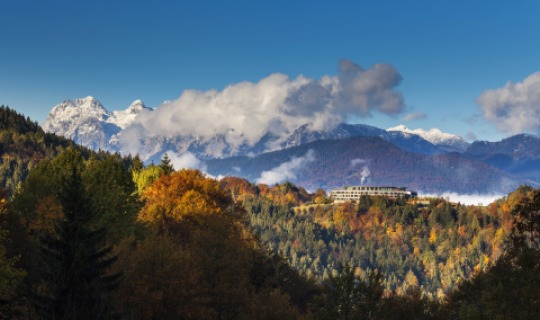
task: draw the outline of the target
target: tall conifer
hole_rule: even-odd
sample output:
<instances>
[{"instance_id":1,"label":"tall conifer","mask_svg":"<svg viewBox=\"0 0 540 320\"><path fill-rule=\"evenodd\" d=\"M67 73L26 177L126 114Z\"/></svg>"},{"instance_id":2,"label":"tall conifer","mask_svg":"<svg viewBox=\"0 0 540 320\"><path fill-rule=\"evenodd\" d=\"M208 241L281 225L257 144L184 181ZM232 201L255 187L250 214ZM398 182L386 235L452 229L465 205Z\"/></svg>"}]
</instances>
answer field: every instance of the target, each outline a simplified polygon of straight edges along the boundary
<instances>
[{"instance_id":1,"label":"tall conifer","mask_svg":"<svg viewBox=\"0 0 540 320\"><path fill-rule=\"evenodd\" d=\"M160 166L160 167L165 175L171 175L172 172L174 172L174 169L170 159L167 153L165 153L161 161Z\"/></svg>"},{"instance_id":2,"label":"tall conifer","mask_svg":"<svg viewBox=\"0 0 540 320\"><path fill-rule=\"evenodd\" d=\"M106 238L106 230L102 228L93 230L90 226L96 210L89 196L84 189L80 174L76 169L72 169L72 173L64 181L58 195L63 210L64 218L56 222L53 234L47 234L42 237L40 243L46 264L43 279L46 288L36 297L36 310L44 319L110 319L109 295L117 286L120 274L106 275L107 270L117 257L109 257L112 248L104 246Z\"/></svg>"}]
</instances>

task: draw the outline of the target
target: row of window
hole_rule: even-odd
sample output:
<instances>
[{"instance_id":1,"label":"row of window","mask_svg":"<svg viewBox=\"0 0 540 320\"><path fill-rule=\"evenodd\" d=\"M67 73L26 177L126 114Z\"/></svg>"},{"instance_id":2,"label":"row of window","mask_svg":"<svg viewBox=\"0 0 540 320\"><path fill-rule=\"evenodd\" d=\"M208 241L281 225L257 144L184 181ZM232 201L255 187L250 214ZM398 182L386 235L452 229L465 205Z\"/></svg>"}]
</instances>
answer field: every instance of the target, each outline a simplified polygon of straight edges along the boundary
<instances>
[{"instance_id":1,"label":"row of window","mask_svg":"<svg viewBox=\"0 0 540 320\"><path fill-rule=\"evenodd\" d=\"M352 201L359 200L360 196L364 195L375 196L400 197L398 196L410 197L414 197L418 194L413 191L407 191L406 188L390 187L380 187L358 186L353 187L346 187L342 189L331 190L331 197L336 201Z\"/></svg>"}]
</instances>

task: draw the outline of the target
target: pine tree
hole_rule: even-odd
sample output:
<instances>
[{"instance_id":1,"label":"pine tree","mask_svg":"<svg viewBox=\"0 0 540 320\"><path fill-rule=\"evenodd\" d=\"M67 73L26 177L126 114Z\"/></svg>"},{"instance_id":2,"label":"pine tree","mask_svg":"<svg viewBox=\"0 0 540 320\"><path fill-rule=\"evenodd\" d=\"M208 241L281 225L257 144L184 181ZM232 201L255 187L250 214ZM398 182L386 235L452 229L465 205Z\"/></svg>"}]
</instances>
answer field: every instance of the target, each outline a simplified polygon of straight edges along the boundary
<instances>
[{"instance_id":1,"label":"pine tree","mask_svg":"<svg viewBox=\"0 0 540 320\"><path fill-rule=\"evenodd\" d=\"M335 276L330 274L327 280L323 284L323 293L315 307L315 319L371 319L376 318L383 298L382 275L378 270L372 271L369 275L367 281L362 281L356 274L356 267L351 267L348 264L339 266L339 273Z\"/></svg>"},{"instance_id":2,"label":"pine tree","mask_svg":"<svg viewBox=\"0 0 540 320\"><path fill-rule=\"evenodd\" d=\"M117 257L109 257L111 247L104 247L106 232L104 228L93 230L89 226L95 214L96 209L84 189L80 175L74 168L71 173L63 183L58 195L63 210L64 218L56 222L53 234L47 234L42 237L40 243L41 250L44 255L45 267L43 281L46 289L36 295L36 310L38 314L47 319L110 319L109 295L116 287L120 278L120 274L106 275L107 270Z\"/></svg>"},{"instance_id":3,"label":"pine tree","mask_svg":"<svg viewBox=\"0 0 540 320\"><path fill-rule=\"evenodd\" d=\"M7 231L0 226L0 319L11 319L16 317L17 311L17 304L20 299L17 290L23 279L26 276L26 272L18 267L17 264L20 257L7 257L7 243L9 240L7 236ZM7 191L0 189L0 216L5 215L7 211L6 201Z\"/></svg>"},{"instance_id":4,"label":"pine tree","mask_svg":"<svg viewBox=\"0 0 540 320\"><path fill-rule=\"evenodd\" d=\"M165 153L162 160L161 159L160 167L162 170L163 174L167 175L171 175L172 172L174 172L174 169L171 163L171 161L167 153Z\"/></svg>"}]
</instances>

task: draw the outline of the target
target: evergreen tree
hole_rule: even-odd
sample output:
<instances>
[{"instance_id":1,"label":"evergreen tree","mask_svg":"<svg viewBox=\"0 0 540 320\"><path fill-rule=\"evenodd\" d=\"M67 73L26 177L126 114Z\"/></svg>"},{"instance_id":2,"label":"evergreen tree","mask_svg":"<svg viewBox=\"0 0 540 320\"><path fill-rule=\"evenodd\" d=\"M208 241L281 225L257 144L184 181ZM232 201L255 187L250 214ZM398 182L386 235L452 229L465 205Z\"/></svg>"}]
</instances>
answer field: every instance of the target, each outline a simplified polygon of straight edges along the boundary
<instances>
[{"instance_id":1,"label":"evergreen tree","mask_svg":"<svg viewBox=\"0 0 540 320\"><path fill-rule=\"evenodd\" d=\"M20 296L18 296L18 289L23 279L26 275L26 272L18 267L17 264L20 257L8 257L7 252L7 247L10 239L7 236L7 232L0 223L0 319L15 319L21 316L20 303ZM0 189L0 218L4 218L7 212L6 199L7 191Z\"/></svg>"},{"instance_id":2,"label":"evergreen tree","mask_svg":"<svg viewBox=\"0 0 540 320\"><path fill-rule=\"evenodd\" d=\"M368 211L372 204L372 200L370 196L366 195L361 195L359 201L359 211L360 213L364 213Z\"/></svg>"},{"instance_id":3,"label":"evergreen tree","mask_svg":"<svg viewBox=\"0 0 540 320\"><path fill-rule=\"evenodd\" d=\"M174 170L173 165L172 167L171 161L167 153L165 153L162 160L161 159L160 168L162 169L162 173L166 175L170 175Z\"/></svg>"},{"instance_id":4,"label":"evergreen tree","mask_svg":"<svg viewBox=\"0 0 540 320\"><path fill-rule=\"evenodd\" d=\"M335 276L330 275L328 280L324 282L323 294L319 303L315 307L315 319L338 319L342 320L357 319L370 319L377 318L377 314L383 299L383 294L384 290L381 281L382 277L379 271L375 271L371 272L367 281L362 281L355 273L357 268L346 265L341 265L339 274Z\"/></svg>"},{"instance_id":5,"label":"evergreen tree","mask_svg":"<svg viewBox=\"0 0 540 320\"><path fill-rule=\"evenodd\" d=\"M140 206L136 193L136 188L131 173L123 162L123 159L117 154L104 154L101 160L91 159L87 161L82 177L84 184L90 195L96 209L97 216L92 222L92 226L103 227L107 228L108 239L109 243L113 243L118 242L120 238L133 234L135 226L135 222Z\"/></svg>"},{"instance_id":6,"label":"evergreen tree","mask_svg":"<svg viewBox=\"0 0 540 320\"><path fill-rule=\"evenodd\" d=\"M104 247L106 232L104 228L92 230L90 224L96 210L88 195L84 190L81 177L76 169L72 169L71 175L66 178L59 192L58 197L62 207L64 218L56 222L53 234L45 234L40 241L42 254L46 263L43 278L45 288L36 295L35 304L37 313L45 319L105 319L110 318L109 295L116 287L120 279L120 274L106 275L107 270L115 260L115 257L108 257L111 251L111 247Z\"/></svg>"}]
</instances>

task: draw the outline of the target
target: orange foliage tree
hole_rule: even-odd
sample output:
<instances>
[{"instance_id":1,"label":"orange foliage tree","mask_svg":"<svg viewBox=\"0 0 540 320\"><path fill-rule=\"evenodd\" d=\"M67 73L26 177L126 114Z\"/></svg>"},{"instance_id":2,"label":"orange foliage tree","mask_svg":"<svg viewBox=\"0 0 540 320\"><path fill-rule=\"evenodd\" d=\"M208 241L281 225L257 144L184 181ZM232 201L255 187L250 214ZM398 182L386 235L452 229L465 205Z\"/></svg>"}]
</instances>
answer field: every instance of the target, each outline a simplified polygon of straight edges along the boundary
<instances>
[{"instance_id":1,"label":"orange foliage tree","mask_svg":"<svg viewBox=\"0 0 540 320\"><path fill-rule=\"evenodd\" d=\"M149 318L162 318L164 314L200 319L237 319L240 313L249 303L249 279L251 267L251 244L242 220L246 212L234 203L216 180L207 177L199 170L181 170L167 175L163 175L144 191L143 196L145 203L139 214L139 220L157 228L153 228L154 232L134 246L125 256L121 256L121 267L126 269L126 278L117 299L124 305L126 310L141 310L134 312L144 314ZM151 306L140 304L148 297L153 301ZM159 249L162 254L154 254ZM174 287L169 290L169 286L174 283ZM173 265L172 269L163 266ZM154 282L160 282L157 288Z\"/></svg>"},{"instance_id":2,"label":"orange foliage tree","mask_svg":"<svg viewBox=\"0 0 540 320\"><path fill-rule=\"evenodd\" d=\"M183 221L188 220L201 222L205 216L214 215L221 215L232 205L230 200L217 181L206 177L203 173L198 170L181 170L168 175L163 175L143 192L143 197L145 204L139 214L138 220L145 222L155 223L162 229L167 229L174 226Z\"/></svg>"}]
</instances>

